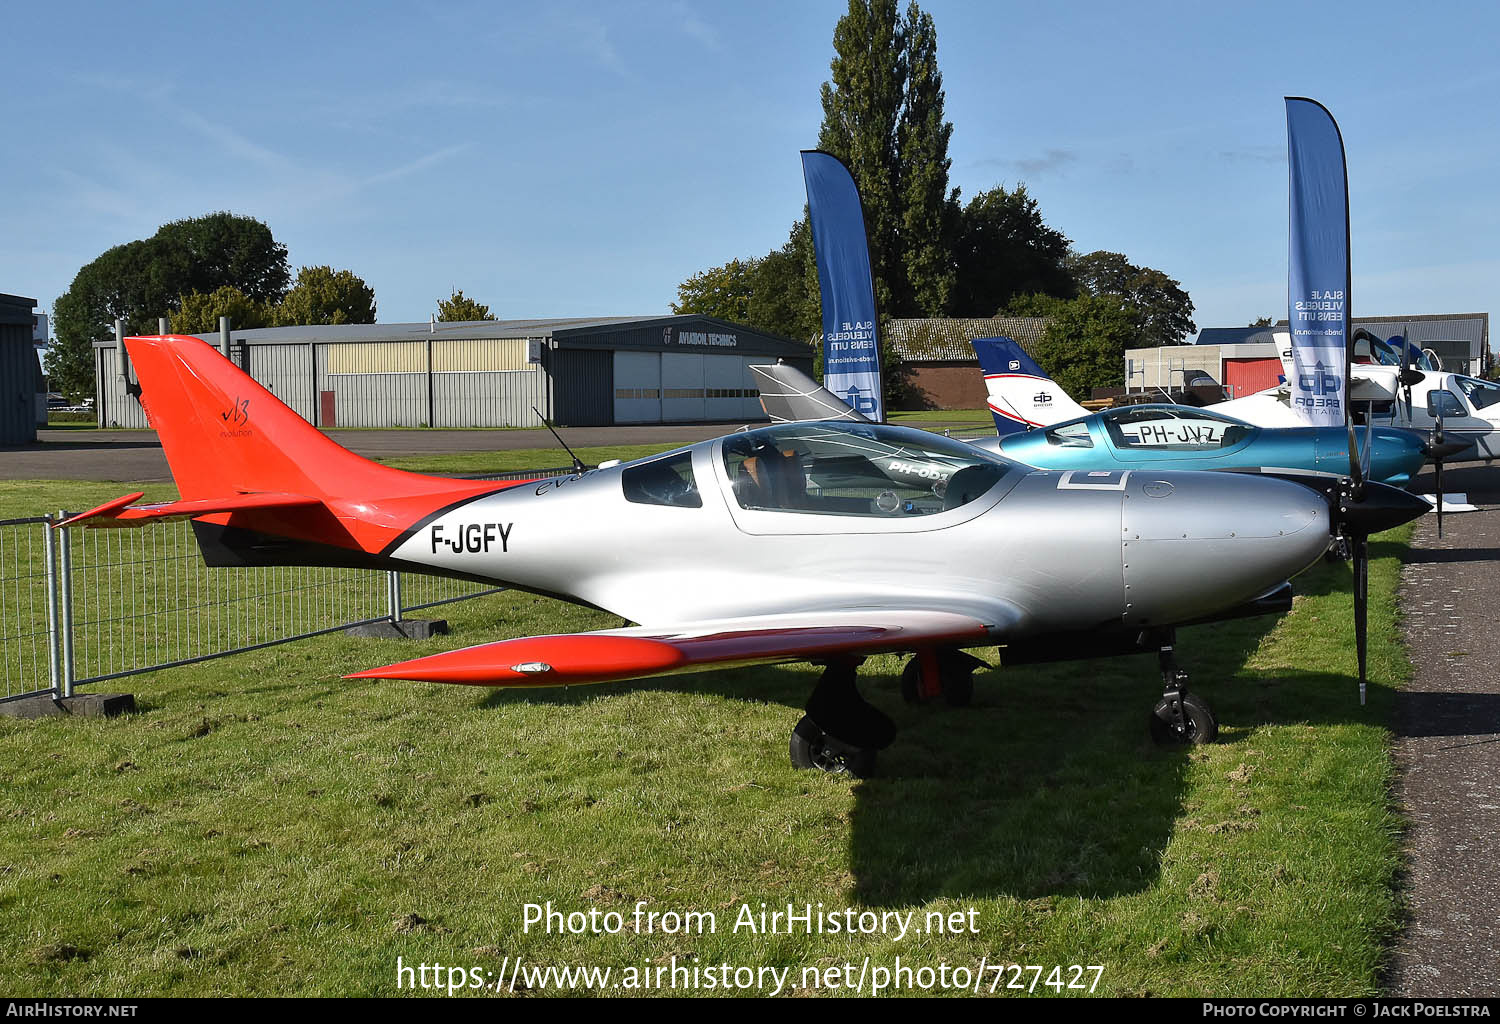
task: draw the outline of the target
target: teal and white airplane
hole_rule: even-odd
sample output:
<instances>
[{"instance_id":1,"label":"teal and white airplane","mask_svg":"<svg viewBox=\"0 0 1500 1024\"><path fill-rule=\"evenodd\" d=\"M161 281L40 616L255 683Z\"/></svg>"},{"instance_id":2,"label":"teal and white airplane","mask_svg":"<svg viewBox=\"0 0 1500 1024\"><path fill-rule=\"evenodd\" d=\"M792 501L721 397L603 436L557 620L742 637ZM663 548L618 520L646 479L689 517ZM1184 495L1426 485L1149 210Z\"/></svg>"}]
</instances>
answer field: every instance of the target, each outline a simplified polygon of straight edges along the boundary
<instances>
[{"instance_id":1,"label":"teal and white airplane","mask_svg":"<svg viewBox=\"0 0 1500 1024\"><path fill-rule=\"evenodd\" d=\"M1336 427L1266 428L1204 409L1179 405L1137 405L1090 414L1070 398L1011 338L974 339L989 392L988 404L996 424L996 436L964 439L970 443L1040 469L1098 472L1128 470L1154 471L1200 469L1272 475L1331 485L1350 472L1350 432ZM759 379L762 405L773 422L864 418L790 365L750 367ZM1412 430L1367 426L1355 457L1368 465L1367 479L1400 487L1407 486L1429 456L1426 438Z\"/></svg>"},{"instance_id":2,"label":"teal and white airplane","mask_svg":"<svg viewBox=\"0 0 1500 1024\"><path fill-rule=\"evenodd\" d=\"M972 340L984 374L998 436L970 442L1039 468L1065 470L1141 470L1196 469L1253 472L1286 477L1342 477L1349 472L1351 433L1342 427L1261 427L1207 408L1169 404L1134 405L1090 414L1077 404L1011 339L999 337ZM1368 479L1405 488L1431 455L1427 439L1419 432L1400 428L1368 426L1358 444L1368 448Z\"/></svg>"}]
</instances>

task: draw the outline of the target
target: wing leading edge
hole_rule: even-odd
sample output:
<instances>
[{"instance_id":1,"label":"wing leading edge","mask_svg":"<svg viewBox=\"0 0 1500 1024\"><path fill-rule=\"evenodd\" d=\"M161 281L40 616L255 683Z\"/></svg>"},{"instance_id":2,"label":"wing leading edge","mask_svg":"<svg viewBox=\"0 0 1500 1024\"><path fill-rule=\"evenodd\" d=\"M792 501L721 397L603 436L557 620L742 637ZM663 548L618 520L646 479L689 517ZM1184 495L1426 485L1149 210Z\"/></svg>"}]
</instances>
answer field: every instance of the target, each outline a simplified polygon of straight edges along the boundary
<instances>
[{"instance_id":1,"label":"wing leading edge","mask_svg":"<svg viewBox=\"0 0 1500 1024\"><path fill-rule=\"evenodd\" d=\"M680 627L637 627L577 634L537 636L488 643L350 674L347 678L386 678L480 686L547 686L615 681L714 667L812 660L842 655L859 655L942 646L980 646L1014 624L986 622L971 614L930 610L883 611L789 614L709 621Z\"/></svg>"}]
</instances>

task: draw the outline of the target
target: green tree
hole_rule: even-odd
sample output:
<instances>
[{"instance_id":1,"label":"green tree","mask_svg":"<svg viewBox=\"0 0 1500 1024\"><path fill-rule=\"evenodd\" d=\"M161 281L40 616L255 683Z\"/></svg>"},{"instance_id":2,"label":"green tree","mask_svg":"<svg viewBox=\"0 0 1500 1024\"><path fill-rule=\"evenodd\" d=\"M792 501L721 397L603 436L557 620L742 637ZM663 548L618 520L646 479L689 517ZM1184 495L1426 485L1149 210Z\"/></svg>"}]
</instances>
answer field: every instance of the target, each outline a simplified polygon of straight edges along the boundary
<instances>
[{"instance_id":1,"label":"green tree","mask_svg":"<svg viewBox=\"0 0 1500 1024\"><path fill-rule=\"evenodd\" d=\"M1274 319L1270 316L1261 316L1251 321L1247 326L1254 327L1270 327L1274 326Z\"/></svg>"},{"instance_id":2,"label":"green tree","mask_svg":"<svg viewBox=\"0 0 1500 1024\"><path fill-rule=\"evenodd\" d=\"M735 259L724 265L710 268L691 276L678 286L678 301L670 304L675 314L696 314L754 326L762 326L751 323L750 308L760 261L752 258L747 260Z\"/></svg>"},{"instance_id":3,"label":"green tree","mask_svg":"<svg viewBox=\"0 0 1500 1024\"><path fill-rule=\"evenodd\" d=\"M1070 298L1077 292L1068 264L1069 238L1044 224L1038 204L1021 184L1011 192L1000 186L978 194L962 210L955 252L957 275L953 312L960 316L988 316L1003 308L1016 296L1034 293Z\"/></svg>"},{"instance_id":4,"label":"green tree","mask_svg":"<svg viewBox=\"0 0 1500 1024\"><path fill-rule=\"evenodd\" d=\"M821 322L810 229L805 218L795 223L785 244L761 258L737 259L691 276L678 287L678 300L670 305L673 313L711 316L802 341L818 334Z\"/></svg>"},{"instance_id":5,"label":"green tree","mask_svg":"<svg viewBox=\"0 0 1500 1024\"><path fill-rule=\"evenodd\" d=\"M1114 295L1139 316L1140 332L1137 347L1153 347L1180 343L1197 328L1192 319L1194 305L1179 283L1159 270L1132 265L1123 254L1097 251L1071 259L1070 266L1081 293L1094 296Z\"/></svg>"},{"instance_id":6,"label":"green tree","mask_svg":"<svg viewBox=\"0 0 1500 1024\"><path fill-rule=\"evenodd\" d=\"M80 269L67 291L53 304L55 342L48 354L48 368L61 390L76 398L94 393L92 343L112 337L114 319L122 320L128 333L155 332L157 318L177 313L183 296L196 293L209 294L226 285L237 288L256 302L275 302L284 293L289 276L285 247L276 241L266 225L252 218L222 212L165 224L150 238L114 246Z\"/></svg>"},{"instance_id":7,"label":"green tree","mask_svg":"<svg viewBox=\"0 0 1500 1024\"><path fill-rule=\"evenodd\" d=\"M896 0L850 0L849 9L835 27L831 79L820 90L824 115L818 147L844 160L858 185L864 205L877 304L893 316L938 315L946 311L953 287L952 234L956 223L957 191L948 192L950 122L944 121L944 94L936 54L936 33L932 19L911 2L901 18Z\"/></svg>"},{"instance_id":8,"label":"green tree","mask_svg":"<svg viewBox=\"0 0 1500 1024\"><path fill-rule=\"evenodd\" d=\"M1124 351L1137 345L1141 329L1140 316L1135 309L1119 302L1116 294L1084 295L1052 305L1044 336L1035 346L1032 353L1037 362L1069 394L1079 400L1087 399L1094 387L1123 387Z\"/></svg>"},{"instance_id":9,"label":"green tree","mask_svg":"<svg viewBox=\"0 0 1500 1024\"><path fill-rule=\"evenodd\" d=\"M354 324L375 323L376 308L374 292L361 278L347 270L335 270L326 266L301 267L293 286L273 312L274 326Z\"/></svg>"},{"instance_id":10,"label":"green tree","mask_svg":"<svg viewBox=\"0 0 1500 1024\"><path fill-rule=\"evenodd\" d=\"M269 326L272 321L272 310L268 305L250 298L237 288L227 285L208 293L195 292L181 297L178 310L170 316L172 332L182 334L200 334L218 331L220 316L228 317L234 329L253 329Z\"/></svg>"},{"instance_id":11,"label":"green tree","mask_svg":"<svg viewBox=\"0 0 1500 1024\"><path fill-rule=\"evenodd\" d=\"M901 212L900 251L907 291L905 301L910 309L932 315L950 310L956 278L953 247L958 219L958 189L948 190L951 161L947 153L954 125L944 119L945 96L937 60L937 36L933 18L910 3L905 20L907 81L898 130Z\"/></svg>"},{"instance_id":12,"label":"green tree","mask_svg":"<svg viewBox=\"0 0 1500 1024\"><path fill-rule=\"evenodd\" d=\"M442 322L493 321L497 319L490 311L490 307L466 296L461 289L453 289L448 300L439 299L437 303L438 309L437 319Z\"/></svg>"}]
</instances>

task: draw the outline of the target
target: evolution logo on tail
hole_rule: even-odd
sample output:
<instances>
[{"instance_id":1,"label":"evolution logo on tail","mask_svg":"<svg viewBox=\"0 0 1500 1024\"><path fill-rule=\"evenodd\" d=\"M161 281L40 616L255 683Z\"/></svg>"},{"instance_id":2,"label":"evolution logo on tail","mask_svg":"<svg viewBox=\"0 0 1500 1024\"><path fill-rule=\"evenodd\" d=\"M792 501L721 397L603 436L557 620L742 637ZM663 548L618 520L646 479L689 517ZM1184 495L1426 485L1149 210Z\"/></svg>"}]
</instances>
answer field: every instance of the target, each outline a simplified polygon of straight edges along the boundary
<instances>
[{"instance_id":1,"label":"evolution logo on tail","mask_svg":"<svg viewBox=\"0 0 1500 1024\"><path fill-rule=\"evenodd\" d=\"M1007 337L975 338L970 342L978 357L988 391L987 404L994 418L998 435L1005 435L1088 415L1087 411L1076 403L1052 380L1039 367L1014 340Z\"/></svg>"}]
</instances>

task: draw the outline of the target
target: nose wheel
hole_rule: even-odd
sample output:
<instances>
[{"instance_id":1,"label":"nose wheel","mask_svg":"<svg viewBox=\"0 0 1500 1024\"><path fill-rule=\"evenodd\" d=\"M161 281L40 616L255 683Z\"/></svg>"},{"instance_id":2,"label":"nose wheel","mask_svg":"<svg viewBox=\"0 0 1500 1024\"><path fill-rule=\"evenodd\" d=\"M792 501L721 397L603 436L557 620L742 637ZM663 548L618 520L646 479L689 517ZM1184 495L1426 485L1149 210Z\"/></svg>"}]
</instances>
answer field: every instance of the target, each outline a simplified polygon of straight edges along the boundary
<instances>
[{"instance_id":1,"label":"nose wheel","mask_svg":"<svg viewBox=\"0 0 1500 1024\"><path fill-rule=\"evenodd\" d=\"M1167 747L1212 743L1218 732L1217 722L1207 702L1187 690L1187 673L1177 666L1173 649L1170 645L1163 645L1158 654L1163 677L1164 693L1154 708L1148 721L1151 738L1157 745Z\"/></svg>"}]
</instances>

